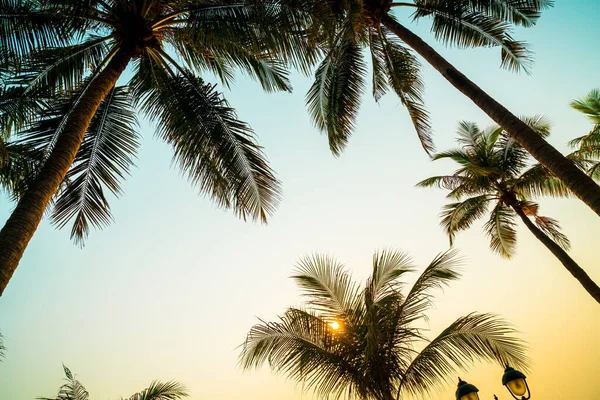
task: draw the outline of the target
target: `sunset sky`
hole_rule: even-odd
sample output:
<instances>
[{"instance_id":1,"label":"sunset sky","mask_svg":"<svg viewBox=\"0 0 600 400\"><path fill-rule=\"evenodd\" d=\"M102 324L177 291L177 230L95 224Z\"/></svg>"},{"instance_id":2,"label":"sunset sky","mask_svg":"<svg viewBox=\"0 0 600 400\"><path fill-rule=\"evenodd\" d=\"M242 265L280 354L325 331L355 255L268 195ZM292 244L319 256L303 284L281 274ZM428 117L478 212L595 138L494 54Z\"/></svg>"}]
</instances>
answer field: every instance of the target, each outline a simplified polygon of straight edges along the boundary
<instances>
[{"instance_id":1,"label":"sunset sky","mask_svg":"<svg viewBox=\"0 0 600 400\"><path fill-rule=\"evenodd\" d=\"M438 253L448 249L448 240L439 226L438 213L446 201L442 190L414 188L416 182L433 175L455 171L451 162L431 162L420 146L405 109L391 93L377 105L367 88L354 136L340 159L330 155L326 138L311 125L303 100L312 80L296 74L292 79L294 93L264 94L258 84L241 75L226 95L240 117L253 127L283 185L284 199L268 226L242 221L198 194L171 164L171 150L153 137L153 127L142 119L140 129L144 137L137 163L120 199L110 199L115 223L101 231L93 231L82 250L69 241L69 229L57 230L46 219L37 231L0 302L0 327L8 352L0 367L0 400L24 400L55 396L63 378L61 362L68 366L91 393L91 400L120 399L143 389L154 379L177 380L188 386L192 399L239 400L312 400L313 394L267 369L243 373L237 365L239 346L258 317L269 320L301 301L290 277L298 258L317 251L337 256L361 283L370 274L372 251L389 246L410 252L422 269ZM529 345L533 366L527 375L534 399L600 399L600 307L545 248L520 224L516 257L506 261L490 251L480 223L458 237L455 245L466 259L462 279L438 295L437 307L429 313L431 338L457 318L473 311L497 313L515 325ZM517 115L546 114L554 124L549 141L561 151L567 151L566 141L589 132L591 123L568 103L600 86L600 54L598 50L600 3L596 0L558 0L533 29L518 30L515 36L530 43L536 55L532 76L518 75L500 69L500 49L463 50L444 47L434 41L425 20L411 27L477 83ZM600 218L578 200L540 199L541 213L559 220L572 245L571 256L600 283L599 244ZM454 146L457 121L470 119L485 127L492 121L427 65L424 70L427 105L431 113L438 151ZM478 363L459 376L479 387L481 400L511 398L501 384L502 367ZM454 399L455 381L431 395L430 400ZM4 223L14 204L0 194L0 222Z\"/></svg>"}]
</instances>

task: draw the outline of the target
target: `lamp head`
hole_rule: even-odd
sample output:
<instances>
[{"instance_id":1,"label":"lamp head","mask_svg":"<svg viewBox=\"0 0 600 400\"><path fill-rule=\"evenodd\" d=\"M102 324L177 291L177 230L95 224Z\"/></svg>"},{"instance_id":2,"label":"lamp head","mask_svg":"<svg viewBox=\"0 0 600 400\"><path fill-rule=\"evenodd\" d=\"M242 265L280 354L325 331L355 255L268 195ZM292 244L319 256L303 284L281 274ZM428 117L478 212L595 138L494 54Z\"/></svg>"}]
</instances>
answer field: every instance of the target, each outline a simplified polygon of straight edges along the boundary
<instances>
[{"instance_id":1,"label":"lamp head","mask_svg":"<svg viewBox=\"0 0 600 400\"><path fill-rule=\"evenodd\" d=\"M475 386L464 381L459 378L459 380L456 392L456 400L479 400L479 397L477 393L479 390Z\"/></svg>"},{"instance_id":2,"label":"lamp head","mask_svg":"<svg viewBox=\"0 0 600 400\"><path fill-rule=\"evenodd\" d=\"M530 397L529 389L527 384L525 375L521 372L512 368L509 366L507 366L503 375L502 380L502 384L507 387L509 391L515 399L529 399Z\"/></svg>"}]
</instances>

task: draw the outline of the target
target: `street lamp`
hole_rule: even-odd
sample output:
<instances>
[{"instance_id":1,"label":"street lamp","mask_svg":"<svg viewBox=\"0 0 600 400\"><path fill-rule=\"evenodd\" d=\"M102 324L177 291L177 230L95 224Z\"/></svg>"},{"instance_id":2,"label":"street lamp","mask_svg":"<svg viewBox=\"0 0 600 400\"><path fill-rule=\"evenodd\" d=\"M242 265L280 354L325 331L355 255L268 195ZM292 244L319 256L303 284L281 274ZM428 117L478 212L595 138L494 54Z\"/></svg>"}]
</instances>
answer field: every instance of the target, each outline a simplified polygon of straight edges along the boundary
<instances>
[{"instance_id":1,"label":"street lamp","mask_svg":"<svg viewBox=\"0 0 600 400\"><path fill-rule=\"evenodd\" d=\"M477 393L479 390L475 386L464 381L459 378L458 386L456 392L456 400L479 400L479 397Z\"/></svg>"},{"instance_id":2,"label":"street lamp","mask_svg":"<svg viewBox=\"0 0 600 400\"><path fill-rule=\"evenodd\" d=\"M502 384L507 387L514 399L521 400L526 400L530 399L531 395L530 391L527 384L525 375L523 373L512 368L507 365L504 374L502 378Z\"/></svg>"},{"instance_id":3,"label":"street lamp","mask_svg":"<svg viewBox=\"0 0 600 400\"><path fill-rule=\"evenodd\" d=\"M522 372L516 370L507 365L504 373L502 377L502 384L507 387L507 388L515 400L530 400L531 394L525 376ZM478 391L477 387L464 381L459 378L458 386L456 392L456 400L479 400ZM494 394L494 399L498 399Z\"/></svg>"}]
</instances>

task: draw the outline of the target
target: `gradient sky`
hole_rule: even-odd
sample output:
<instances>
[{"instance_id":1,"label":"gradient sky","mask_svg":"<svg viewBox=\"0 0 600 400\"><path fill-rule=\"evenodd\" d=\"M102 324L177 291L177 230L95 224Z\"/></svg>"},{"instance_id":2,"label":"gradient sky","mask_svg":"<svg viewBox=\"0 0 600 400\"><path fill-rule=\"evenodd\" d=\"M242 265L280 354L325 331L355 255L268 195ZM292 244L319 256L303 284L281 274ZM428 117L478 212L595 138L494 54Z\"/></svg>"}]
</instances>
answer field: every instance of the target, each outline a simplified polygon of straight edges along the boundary
<instances>
[{"instance_id":1,"label":"gradient sky","mask_svg":"<svg viewBox=\"0 0 600 400\"><path fill-rule=\"evenodd\" d=\"M432 175L453 171L452 163L430 162L418 143L405 109L389 94L378 104L365 95L356 131L341 159L330 155L325 138L312 127L303 102L311 79L295 75L293 79L295 93L264 94L256 83L241 76L227 96L242 118L251 124L284 186L284 200L268 226L242 222L198 194L172 166L170 148L154 139L152 127L142 121L143 142L136 167L124 186L125 196L111 202L116 222L105 230L93 232L83 250L70 243L68 229L59 231L44 220L0 301L0 327L9 351L0 367L0 400L23 400L54 396L63 379L61 363L68 365L96 399L117 399L143 389L154 379L175 379L187 384L193 399L297 400L314 398L292 382L271 373L268 368L244 373L237 366L238 347L257 317L272 319L290 305L299 303L298 292L288 277L300 256L315 251L335 254L362 282L370 271L373 250L393 246L411 253L422 268L438 253L447 249L447 239L438 225L438 214L445 201L443 191L414 188L415 183ZM518 254L510 262L492 254L478 224L458 238L456 245L467 260L463 278L438 295L437 307L430 312L432 337L455 319L472 311L499 313L514 324L529 343L534 364L528 377L535 399L600 399L600 308L558 262L523 226L519 228ZM435 46L484 89L517 114L546 113L555 124L549 141L565 152L567 140L588 132L590 123L567 105L572 100L599 86L600 54L598 50L600 4L597 0L558 1L534 29L518 30L518 37L531 43L537 59L532 76L516 75L499 69L499 49L461 50ZM600 219L578 200L541 200L541 212L560 221L573 246L571 255L600 283L597 247ZM491 121L431 69L425 67L426 101L432 115L438 150L453 146L457 121L472 120L486 126ZM481 399L510 398L500 382L502 371L499 366L478 364L460 376L479 387ZM433 394L430 399L453 399L454 383ZM13 206L6 197L0 197L0 220L4 221ZM411 27L433 44L426 21Z\"/></svg>"}]
</instances>

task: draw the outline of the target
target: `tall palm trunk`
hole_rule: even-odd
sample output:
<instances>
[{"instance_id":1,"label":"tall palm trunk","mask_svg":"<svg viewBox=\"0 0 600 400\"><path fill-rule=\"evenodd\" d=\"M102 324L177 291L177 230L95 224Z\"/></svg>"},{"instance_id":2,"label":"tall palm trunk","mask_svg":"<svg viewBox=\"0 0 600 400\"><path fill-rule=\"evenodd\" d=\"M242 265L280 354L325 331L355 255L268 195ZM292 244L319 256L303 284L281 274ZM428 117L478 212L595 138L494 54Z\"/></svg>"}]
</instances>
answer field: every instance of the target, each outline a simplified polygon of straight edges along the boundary
<instances>
[{"instance_id":1,"label":"tall palm trunk","mask_svg":"<svg viewBox=\"0 0 600 400\"><path fill-rule=\"evenodd\" d=\"M600 187L588 176L541 137L537 133L460 72L418 36L399 23L386 13L380 19L382 24L418 53L448 81L456 88L468 97L482 110L499 125L537 160L567 185L572 192L582 200L600 216Z\"/></svg>"},{"instance_id":2,"label":"tall palm trunk","mask_svg":"<svg viewBox=\"0 0 600 400\"><path fill-rule=\"evenodd\" d=\"M517 205L510 205L521 218L529 230L534 234L536 238L544 244L564 266L580 283L597 302L600 303L600 288L587 274L567 253L567 252L558 245L535 225L531 220L523 211L521 207Z\"/></svg>"},{"instance_id":3,"label":"tall palm trunk","mask_svg":"<svg viewBox=\"0 0 600 400\"><path fill-rule=\"evenodd\" d=\"M44 164L39 174L21 198L12 214L0 232L0 297L16 269L28 243L34 234L41 220L46 208L71 166L79 149L89 125L93 117L101 103L113 87L133 56L133 51L119 50L107 65L105 69L94 79L68 118L63 131L60 135L50 155Z\"/></svg>"}]
</instances>

